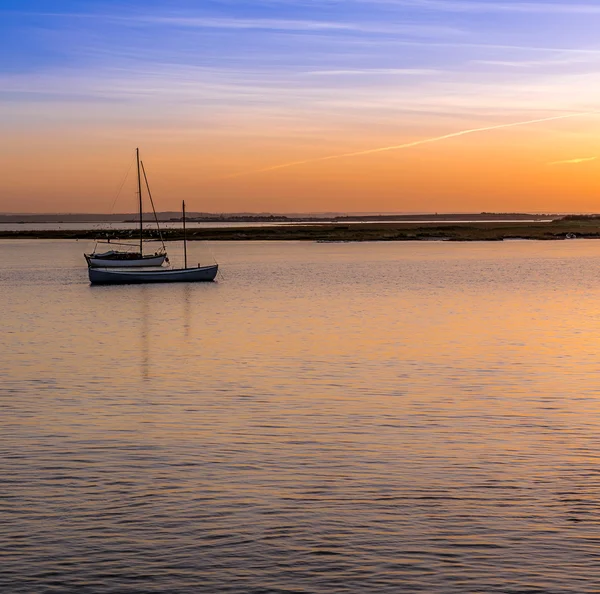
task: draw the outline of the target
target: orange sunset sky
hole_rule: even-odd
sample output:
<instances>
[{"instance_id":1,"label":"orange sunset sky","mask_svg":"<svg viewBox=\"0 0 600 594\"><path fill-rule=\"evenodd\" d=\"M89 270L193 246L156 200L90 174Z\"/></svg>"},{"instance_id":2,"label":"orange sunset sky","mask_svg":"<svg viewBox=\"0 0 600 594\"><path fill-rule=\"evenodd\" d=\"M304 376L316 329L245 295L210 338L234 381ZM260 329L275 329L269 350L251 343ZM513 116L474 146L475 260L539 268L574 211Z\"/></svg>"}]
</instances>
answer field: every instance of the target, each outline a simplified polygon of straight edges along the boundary
<instances>
[{"instance_id":1,"label":"orange sunset sky","mask_svg":"<svg viewBox=\"0 0 600 594\"><path fill-rule=\"evenodd\" d=\"M552 2L355 2L293 2L131 3L66 1L49 13L43 2L7 2L0 11L0 212L133 212L136 206L131 175L113 208L117 191L139 145L158 210L177 210L184 198L190 211L227 212L432 212L473 211L600 212L600 142L599 77L600 45L596 38L600 9L593 5ZM464 131L518 123L522 124L466 134L407 147L376 151Z\"/></svg>"}]
</instances>

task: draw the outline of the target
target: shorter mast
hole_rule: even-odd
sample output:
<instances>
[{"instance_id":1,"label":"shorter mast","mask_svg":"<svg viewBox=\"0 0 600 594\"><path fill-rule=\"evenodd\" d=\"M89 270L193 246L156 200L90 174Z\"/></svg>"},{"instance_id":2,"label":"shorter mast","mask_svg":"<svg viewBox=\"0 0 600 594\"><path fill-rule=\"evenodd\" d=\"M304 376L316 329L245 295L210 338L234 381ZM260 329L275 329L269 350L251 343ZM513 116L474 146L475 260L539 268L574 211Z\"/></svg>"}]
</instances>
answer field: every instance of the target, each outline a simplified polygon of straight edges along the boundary
<instances>
[{"instance_id":1,"label":"shorter mast","mask_svg":"<svg viewBox=\"0 0 600 594\"><path fill-rule=\"evenodd\" d=\"M184 268L187 268L187 254L186 233L186 220L185 205L185 201L182 201L183 221L183 231L184 253Z\"/></svg>"},{"instance_id":2,"label":"shorter mast","mask_svg":"<svg viewBox=\"0 0 600 594\"><path fill-rule=\"evenodd\" d=\"M141 180L140 167L139 148L136 148L137 172L138 189L139 203L140 231L140 256L144 255L143 254L143 219L142 212L143 214L142 195Z\"/></svg>"}]
</instances>

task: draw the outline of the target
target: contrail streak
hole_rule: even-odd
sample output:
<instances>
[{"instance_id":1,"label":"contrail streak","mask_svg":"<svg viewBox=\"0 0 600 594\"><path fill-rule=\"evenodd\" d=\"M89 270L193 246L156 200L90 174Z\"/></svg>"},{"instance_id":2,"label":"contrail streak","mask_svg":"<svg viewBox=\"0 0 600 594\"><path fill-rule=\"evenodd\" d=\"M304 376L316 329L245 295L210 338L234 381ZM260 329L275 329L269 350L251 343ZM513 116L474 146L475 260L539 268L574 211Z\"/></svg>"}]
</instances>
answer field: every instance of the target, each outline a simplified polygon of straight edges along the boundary
<instances>
[{"instance_id":1,"label":"contrail streak","mask_svg":"<svg viewBox=\"0 0 600 594\"><path fill-rule=\"evenodd\" d=\"M309 159L291 162L250 171L242 172L223 177L222 179L228 179L255 174L269 172L277 170L306 164L326 161L336 159L360 156L389 151L404 149L441 141L470 134L527 125L588 115L594 115L598 112L579 112L570 114L530 120L490 126L464 130L440 136L397 145L376 148Z\"/></svg>"},{"instance_id":2,"label":"contrail streak","mask_svg":"<svg viewBox=\"0 0 600 594\"><path fill-rule=\"evenodd\" d=\"M585 162L594 161L598 159L597 155L592 157L576 158L573 159L557 161L548 163L548 165L554 165L573 164L577 164Z\"/></svg>"}]
</instances>

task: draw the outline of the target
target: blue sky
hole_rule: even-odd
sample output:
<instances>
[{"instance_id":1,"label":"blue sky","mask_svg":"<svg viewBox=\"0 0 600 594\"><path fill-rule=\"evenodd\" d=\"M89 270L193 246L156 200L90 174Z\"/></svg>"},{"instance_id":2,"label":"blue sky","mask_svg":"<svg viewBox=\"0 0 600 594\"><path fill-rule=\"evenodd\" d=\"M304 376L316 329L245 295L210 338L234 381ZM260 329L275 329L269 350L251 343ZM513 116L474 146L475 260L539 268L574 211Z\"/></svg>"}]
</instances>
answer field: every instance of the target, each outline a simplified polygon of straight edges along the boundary
<instances>
[{"instance_id":1,"label":"blue sky","mask_svg":"<svg viewBox=\"0 0 600 594\"><path fill-rule=\"evenodd\" d=\"M128 72L159 71L161 65L213 69L223 72L286 76L393 77L472 73L519 78L523 70L536 73L586 73L595 70L600 52L597 35L600 18L600 5L549 1L544 2L443 0L300 0L167 2L147 1L124 2L3 0L0 4L0 68L5 75L59 73L64 76L89 72L104 76L109 69L125 78ZM310 81L318 87L323 82Z\"/></svg>"},{"instance_id":2,"label":"blue sky","mask_svg":"<svg viewBox=\"0 0 600 594\"><path fill-rule=\"evenodd\" d=\"M438 136L465 128L554 116L575 111L595 111L600 101L600 39L600 3L555 1L475 0L331 0L95 1L0 0L0 132L15 140L9 150L18 153L19 138L32 139L37 129L41 151L47 149L48 138L58 131L73 143L107 143L108 130L113 144L160 138L164 142L189 146L191 136L212 144L215 154L242 152L254 141L257 151L267 155L289 149L292 160L335 152L359 151L381 143L401 144L420 134ZM214 166L226 175L235 165L223 162Z\"/></svg>"}]
</instances>

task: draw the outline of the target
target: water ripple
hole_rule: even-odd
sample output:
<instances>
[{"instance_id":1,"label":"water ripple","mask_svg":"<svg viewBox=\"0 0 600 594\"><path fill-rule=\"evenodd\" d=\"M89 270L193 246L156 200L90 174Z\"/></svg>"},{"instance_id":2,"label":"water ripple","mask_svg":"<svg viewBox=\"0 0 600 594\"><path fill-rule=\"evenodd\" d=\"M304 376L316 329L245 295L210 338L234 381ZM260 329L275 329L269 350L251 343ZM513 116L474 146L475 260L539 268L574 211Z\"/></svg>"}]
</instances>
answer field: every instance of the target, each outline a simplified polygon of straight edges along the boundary
<instances>
[{"instance_id":1,"label":"water ripple","mask_svg":"<svg viewBox=\"0 0 600 594\"><path fill-rule=\"evenodd\" d=\"M214 245L228 281L212 285L89 288L78 242L0 241L2 292L0 363L0 591L11 594L44 592L111 593L395 593L584 594L599 591L600 416L597 365L600 330L600 242L513 242L505 244L309 244L238 243ZM192 243L191 258L202 247Z\"/></svg>"}]
</instances>

